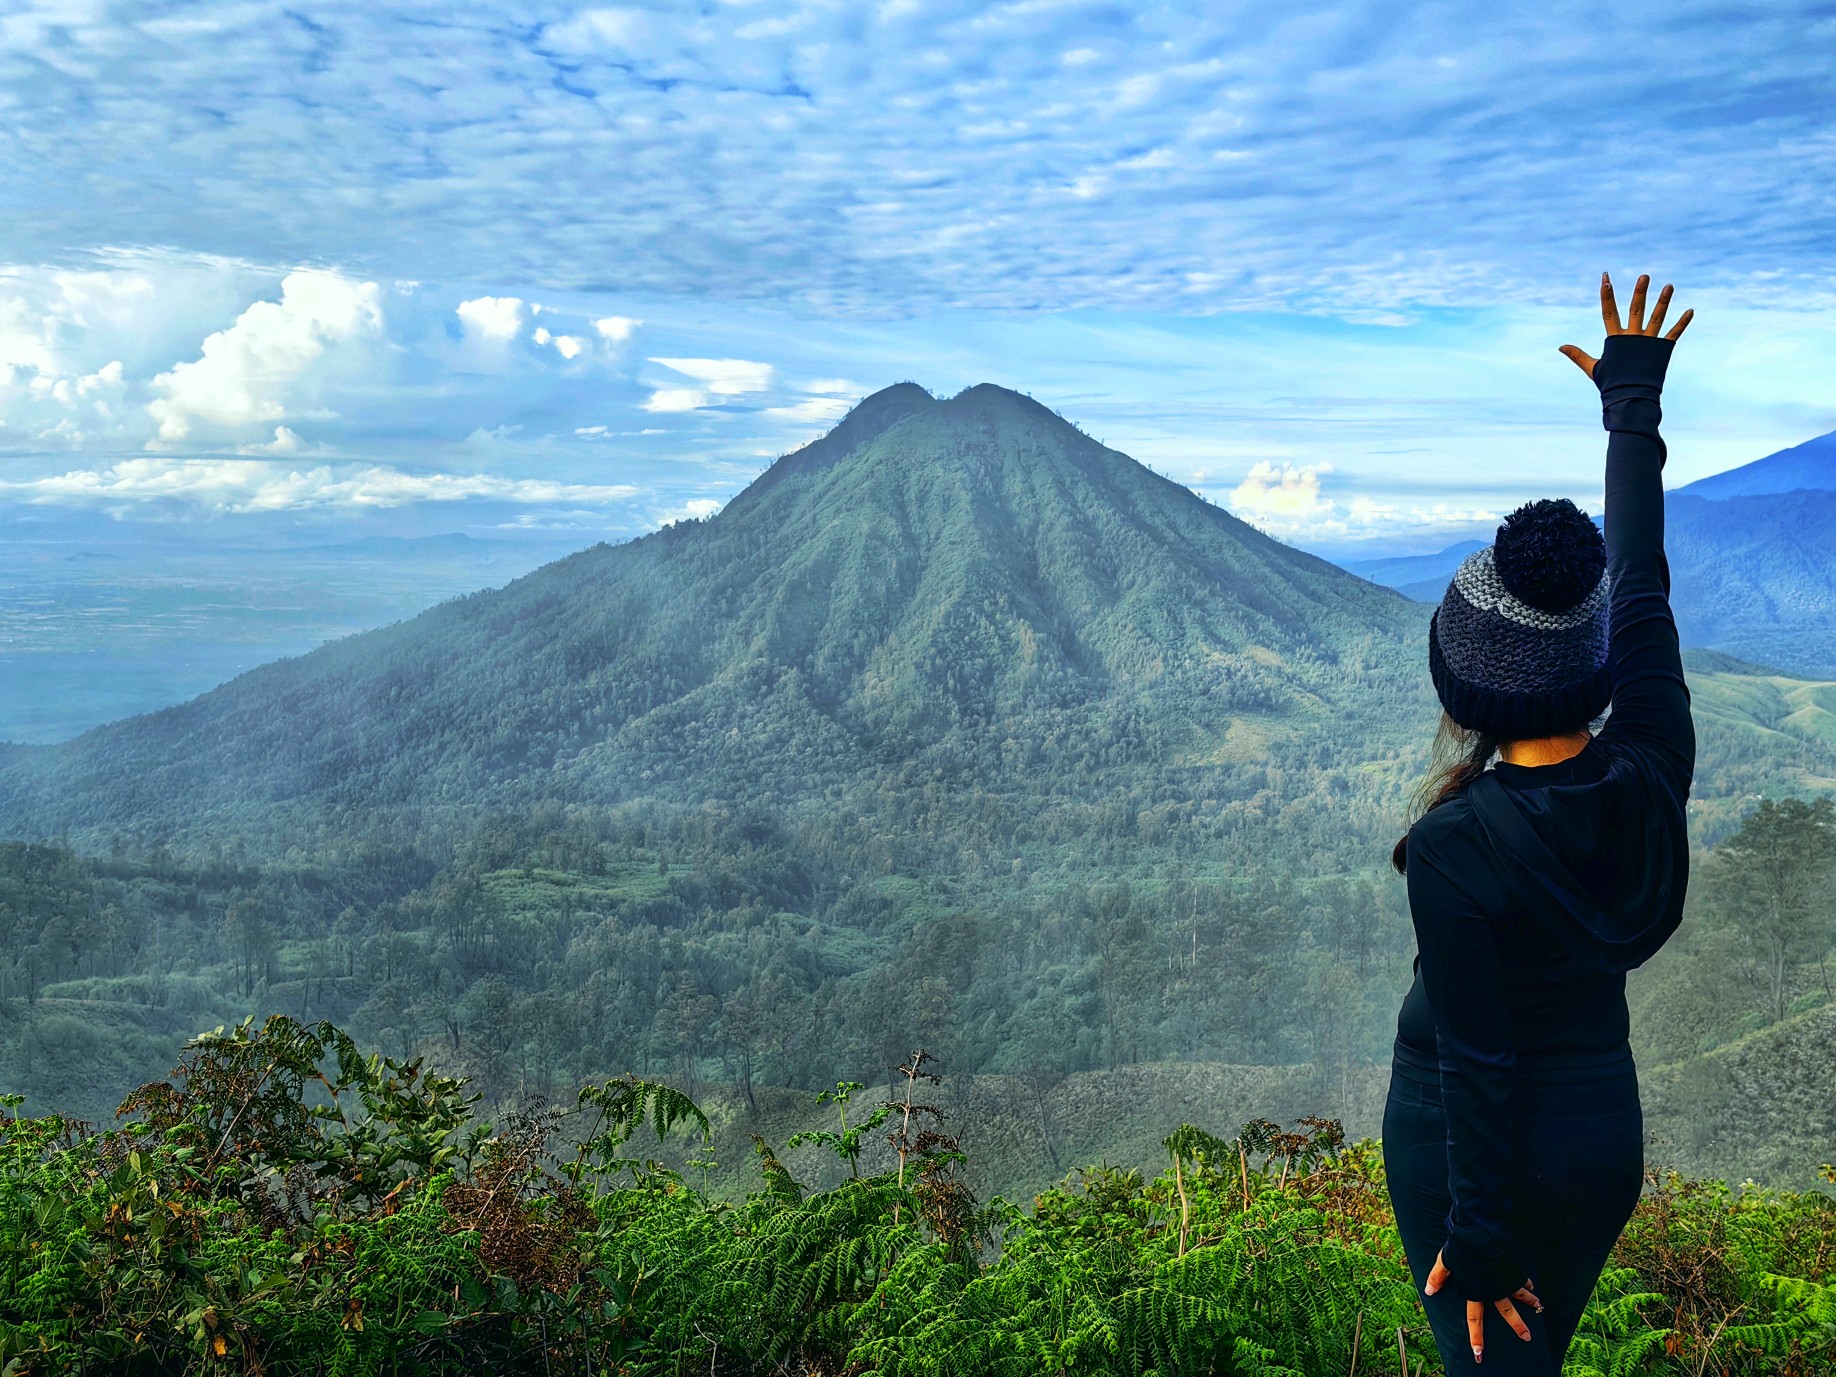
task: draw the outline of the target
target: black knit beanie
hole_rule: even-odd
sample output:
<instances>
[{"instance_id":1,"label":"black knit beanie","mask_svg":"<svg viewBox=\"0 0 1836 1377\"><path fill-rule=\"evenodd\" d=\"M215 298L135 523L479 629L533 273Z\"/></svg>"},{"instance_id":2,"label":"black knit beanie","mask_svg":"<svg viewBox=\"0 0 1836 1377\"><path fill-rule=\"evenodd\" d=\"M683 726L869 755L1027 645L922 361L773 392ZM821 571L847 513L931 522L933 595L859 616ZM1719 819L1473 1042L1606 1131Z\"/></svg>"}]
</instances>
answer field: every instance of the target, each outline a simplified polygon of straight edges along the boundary
<instances>
[{"instance_id":1,"label":"black knit beanie","mask_svg":"<svg viewBox=\"0 0 1836 1377\"><path fill-rule=\"evenodd\" d=\"M1460 725L1507 741L1580 731L1606 710L1612 695L1605 544L1593 521L1566 498L1526 504L1510 514L1497 531L1495 543L1470 555L1459 567L1430 623L1430 674L1445 710Z\"/></svg>"}]
</instances>

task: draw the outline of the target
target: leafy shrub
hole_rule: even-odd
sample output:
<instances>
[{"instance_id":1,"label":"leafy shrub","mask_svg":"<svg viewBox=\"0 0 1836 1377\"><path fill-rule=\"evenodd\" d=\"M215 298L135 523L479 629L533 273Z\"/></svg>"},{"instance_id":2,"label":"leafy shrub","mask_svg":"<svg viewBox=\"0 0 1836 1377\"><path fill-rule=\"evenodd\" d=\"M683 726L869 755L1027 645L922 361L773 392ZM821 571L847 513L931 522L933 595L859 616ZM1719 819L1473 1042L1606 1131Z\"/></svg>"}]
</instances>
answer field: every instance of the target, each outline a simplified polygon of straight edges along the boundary
<instances>
[{"instance_id":1,"label":"leafy shrub","mask_svg":"<svg viewBox=\"0 0 1836 1377\"><path fill-rule=\"evenodd\" d=\"M1086 1166L1031 1203L975 1202L957 1175L963 1157L940 1112L916 1097L936 1077L922 1052L905 1064L903 1094L849 1118L853 1084L837 1089L837 1124L807 1137L857 1167L864 1135L886 1130L899 1166L810 1192L756 1139L760 1187L738 1202L709 1198L661 1163L630 1154L641 1131L709 1133L700 1109L672 1088L632 1078L586 1088L570 1108L530 1105L485 1124L467 1087L413 1063L363 1056L337 1028L277 1018L194 1039L172 1076L130 1095L118 1126L101 1132L59 1117L0 1116L0 1372L6 1377L467 1373L587 1374L792 1373L896 1377L1112 1374L1289 1377L1439 1371L1395 1232L1375 1144L1347 1144L1334 1122L1305 1119L1289 1131L1259 1120L1227 1140L1187 1124L1167 1138L1168 1168L1152 1181L1133 1170ZM1722 1373L1807 1377L1836 1365L1836 1209L1828 1198L1665 1178L1642 1201L1570 1352L1570 1377Z\"/></svg>"}]
</instances>

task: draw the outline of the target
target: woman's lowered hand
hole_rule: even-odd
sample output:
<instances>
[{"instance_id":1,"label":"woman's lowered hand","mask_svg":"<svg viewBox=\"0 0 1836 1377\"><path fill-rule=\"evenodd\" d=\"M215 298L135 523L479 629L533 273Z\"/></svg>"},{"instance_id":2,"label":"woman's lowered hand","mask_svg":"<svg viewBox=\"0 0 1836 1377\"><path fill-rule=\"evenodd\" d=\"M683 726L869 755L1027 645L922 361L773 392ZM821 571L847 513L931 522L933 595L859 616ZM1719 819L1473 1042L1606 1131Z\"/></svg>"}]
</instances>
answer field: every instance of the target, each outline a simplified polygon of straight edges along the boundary
<instances>
[{"instance_id":1,"label":"woman's lowered hand","mask_svg":"<svg viewBox=\"0 0 1836 1377\"><path fill-rule=\"evenodd\" d=\"M1630 334L1658 336L1669 310L1673 288L1667 283L1661 290L1648 318L1645 312L1650 277L1641 274L1635 285L1628 318L1622 326L1609 274L1603 273L1600 288L1601 309L1607 335ZM1563 345L1558 349L1592 379L1597 360L1574 345ZM1685 311L1674 326L1663 338L1675 342L1693 319L1693 309Z\"/></svg>"},{"instance_id":2,"label":"woman's lowered hand","mask_svg":"<svg viewBox=\"0 0 1836 1377\"><path fill-rule=\"evenodd\" d=\"M1531 1341L1531 1332L1512 1300L1522 1301L1540 1315L1544 1305L1534 1293L1532 1280L1526 1279L1526 1283L1509 1297L1490 1302L1521 1341ZM1484 1346L1484 1317L1487 1306L1485 1302L1469 1300L1466 1304L1466 1316L1469 1338L1475 1362L1482 1362ZM1438 1252L1424 1289L1428 1295L1435 1295L1452 1275Z\"/></svg>"}]
</instances>

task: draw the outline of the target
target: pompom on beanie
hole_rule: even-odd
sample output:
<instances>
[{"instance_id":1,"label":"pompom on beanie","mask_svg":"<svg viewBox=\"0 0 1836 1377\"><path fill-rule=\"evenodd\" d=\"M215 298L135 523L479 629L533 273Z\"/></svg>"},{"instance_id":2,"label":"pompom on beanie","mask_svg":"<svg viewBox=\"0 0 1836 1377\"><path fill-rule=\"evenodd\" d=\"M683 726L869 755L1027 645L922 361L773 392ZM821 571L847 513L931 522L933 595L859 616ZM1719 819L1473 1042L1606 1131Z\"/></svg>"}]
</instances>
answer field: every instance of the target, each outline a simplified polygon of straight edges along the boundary
<instances>
[{"instance_id":1,"label":"pompom on beanie","mask_svg":"<svg viewBox=\"0 0 1836 1377\"><path fill-rule=\"evenodd\" d=\"M1429 640L1430 673L1443 707L1459 725L1506 741L1556 735L1584 728L1608 708L1612 691L1606 544L1592 520L1569 500L1528 503L1512 513L1498 529L1494 544L1470 554L1460 565L1432 619Z\"/></svg>"}]
</instances>

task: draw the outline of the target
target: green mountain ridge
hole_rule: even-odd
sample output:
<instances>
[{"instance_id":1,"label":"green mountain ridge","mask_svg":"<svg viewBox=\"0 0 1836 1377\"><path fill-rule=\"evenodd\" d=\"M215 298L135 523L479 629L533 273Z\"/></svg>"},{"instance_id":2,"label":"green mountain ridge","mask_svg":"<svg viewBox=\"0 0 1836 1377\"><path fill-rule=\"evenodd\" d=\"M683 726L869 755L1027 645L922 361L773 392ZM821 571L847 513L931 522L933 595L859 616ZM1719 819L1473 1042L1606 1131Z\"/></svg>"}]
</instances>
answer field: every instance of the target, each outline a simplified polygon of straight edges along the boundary
<instances>
[{"instance_id":1,"label":"green mountain ridge","mask_svg":"<svg viewBox=\"0 0 1836 1377\"><path fill-rule=\"evenodd\" d=\"M781 459L715 516L574 554L498 590L455 599L412 619L261 668L177 708L100 728L64 745L0 754L0 834L98 836L129 826L196 834L266 809L290 828L377 808L461 809L548 797L601 803L643 796L773 807L797 798L803 765L820 757L833 785L897 766L961 776L972 757L1006 776L1033 771L1040 742L1069 743L1071 782L1123 748L1170 766L1257 755L1278 726L1365 719L1402 697L1416 716L1430 711L1420 685L1422 613L1405 599L1271 539L1011 391L984 385L943 401L907 383L869 397L826 437Z\"/></svg>"}]
</instances>

